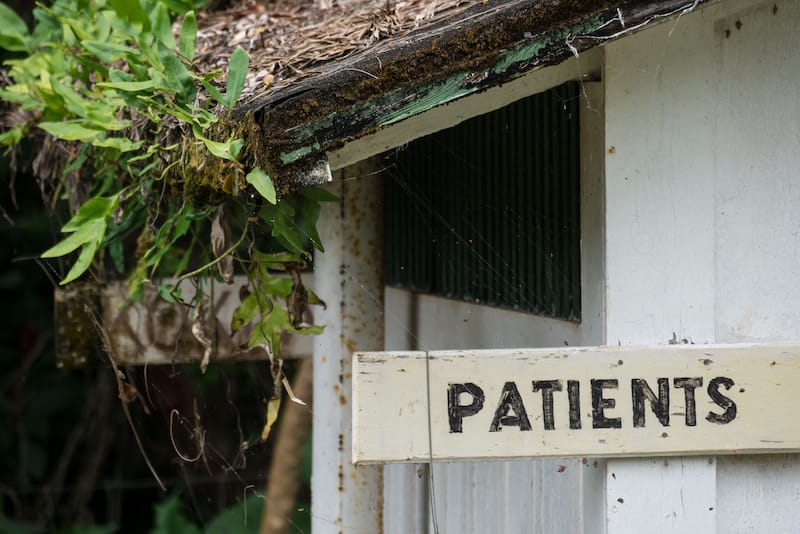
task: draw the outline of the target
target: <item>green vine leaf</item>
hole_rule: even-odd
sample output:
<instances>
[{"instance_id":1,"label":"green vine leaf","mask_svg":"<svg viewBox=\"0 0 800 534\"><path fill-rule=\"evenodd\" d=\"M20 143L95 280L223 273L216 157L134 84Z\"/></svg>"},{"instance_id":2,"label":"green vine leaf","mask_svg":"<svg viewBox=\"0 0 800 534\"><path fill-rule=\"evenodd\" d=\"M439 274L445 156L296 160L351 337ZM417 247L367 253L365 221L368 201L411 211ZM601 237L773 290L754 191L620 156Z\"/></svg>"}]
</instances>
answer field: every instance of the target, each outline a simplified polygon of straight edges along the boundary
<instances>
[{"instance_id":1,"label":"green vine leaf","mask_svg":"<svg viewBox=\"0 0 800 534\"><path fill-rule=\"evenodd\" d=\"M123 45L113 43L90 40L85 40L80 43L84 49L95 56L103 62L111 64L127 56L138 54L138 51L130 47Z\"/></svg>"},{"instance_id":2,"label":"green vine leaf","mask_svg":"<svg viewBox=\"0 0 800 534\"><path fill-rule=\"evenodd\" d=\"M10 51L20 52L28 50L28 42L29 36L27 27L24 21L17 15L15 11L5 4L0 4L0 47L4 48Z\"/></svg>"},{"instance_id":3,"label":"green vine leaf","mask_svg":"<svg viewBox=\"0 0 800 534\"><path fill-rule=\"evenodd\" d=\"M231 324L231 331L236 332L245 326L251 323L258 313L259 311L259 306L257 297L254 293L250 293L234 311Z\"/></svg>"},{"instance_id":4,"label":"green vine leaf","mask_svg":"<svg viewBox=\"0 0 800 534\"><path fill-rule=\"evenodd\" d=\"M116 207L118 203L118 195L111 197L96 197L86 202L81 208L62 228L62 232L71 234L70 235L43 253L41 258L50 258L63 256L83 247L78 258L59 285L64 285L76 279L84 273L89 267L99 246L102 242L107 228L107 219Z\"/></svg>"},{"instance_id":5,"label":"green vine leaf","mask_svg":"<svg viewBox=\"0 0 800 534\"><path fill-rule=\"evenodd\" d=\"M301 235L302 227L298 226L296 218L295 198L291 196L283 197L281 202L274 205L263 206L259 213L260 217L272 227L271 234L281 245L286 250L302 257L309 258L310 254L307 248L305 240L309 237Z\"/></svg>"},{"instance_id":6,"label":"green vine leaf","mask_svg":"<svg viewBox=\"0 0 800 534\"><path fill-rule=\"evenodd\" d=\"M138 25L143 31L150 31L150 21L149 17L138 0L109 0L109 3L117 15L122 19Z\"/></svg>"},{"instance_id":7,"label":"green vine leaf","mask_svg":"<svg viewBox=\"0 0 800 534\"><path fill-rule=\"evenodd\" d=\"M40 255L44 258L50 258L63 256L72 252L92 241L101 240L105 233L105 222L100 220L93 220L85 222L67 237Z\"/></svg>"},{"instance_id":8,"label":"green vine leaf","mask_svg":"<svg viewBox=\"0 0 800 534\"><path fill-rule=\"evenodd\" d=\"M280 345L282 334L287 333L305 335L313 335L322 333L324 330L324 326L320 326L294 327L286 310L279 306L273 305L269 312L265 313L262 311L260 320L255 326L248 342L250 348L264 345L268 346L271 352L276 358L280 358Z\"/></svg>"},{"instance_id":9,"label":"green vine leaf","mask_svg":"<svg viewBox=\"0 0 800 534\"><path fill-rule=\"evenodd\" d=\"M243 90L249 63L249 55L244 49L238 47L234 50L229 63L229 67L225 98L227 107L232 110L239 98Z\"/></svg>"},{"instance_id":10,"label":"green vine leaf","mask_svg":"<svg viewBox=\"0 0 800 534\"><path fill-rule=\"evenodd\" d=\"M210 140L201 135L198 138L202 141L208 150L214 155L220 158L235 162L237 161L239 151L240 151L243 145L244 141L241 139L232 138L223 143ZM196 132L195 137L199 136Z\"/></svg>"},{"instance_id":11,"label":"green vine leaf","mask_svg":"<svg viewBox=\"0 0 800 534\"><path fill-rule=\"evenodd\" d=\"M204 88L213 99L222 104L227 106L227 102L225 96L215 87L206 79L200 79L201 83Z\"/></svg>"},{"instance_id":12,"label":"green vine leaf","mask_svg":"<svg viewBox=\"0 0 800 534\"><path fill-rule=\"evenodd\" d=\"M101 82L97 84L100 87L120 90L130 92L141 92L154 89L156 84L151 80L145 80L143 81L123 81Z\"/></svg>"},{"instance_id":13,"label":"green vine leaf","mask_svg":"<svg viewBox=\"0 0 800 534\"><path fill-rule=\"evenodd\" d=\"M164 70L168 87L175 92L179 101L185 103L193 101L197 91L194 79L176 53L162 44L159 44L159 54Z\"/></svg>"},{"instance_id":14,"label":"green vine leaf","mask_svg":"<svg viewBox=\"0 0 800 534\"><path fill-rule=\"evenodd\" d=\"M245 178L246 182L252 185L263 198L273 205L277 203L277 194L273 183L271 179L264 171L259 168L255 168L247 174Z\"/></svg>"},{"instance_id":15,"label":"green vine leaf","mask_svg":"<svg viewBox=\"0 0 800 534\"><path fill-rule=\"evenodd\" d=\"M182 55L188 60L192 60L195 54L196 48L197 20L194 11L189 11L184 16L181 27L179 42L179 49Z\"/></svg>"},{"instance_id":16,"label":"green vine leaf","mask_svg":"<svg viewBox=\"0 0 800 534\"><path fill-rule=\"evenodd\" d=\"M57 158L46 180L58 197L51 199L54 206L72 195L73 181L63 177L78 177L91 197L62 228L62 240L41 255L46 258L70 256L76 258L61 283L66 284L82 276L91 266L102 267L96 257L104 252L102 266L112 266L128 277L131 299L142 298L145 286L153 286L164 299L182 302L179 282L198 276L211 276L219 258L236 257L249 277L250 291L234 314L230 329L252 328L249 344L266 346L278 357L283 333L318 334L323 328L302 324L302 312L306 304L325 305L312 291L304 289L298 275L313 247L323 250L316 229L321 202L331 200L323 191L288 195L279 202L275 184L264 169L247 167L246 182L267 202L230 202L232 209L241 208L229 223L241 231L241 238L221 255L203 242L215 206L199 209L206 201L185 189L183 198L164 192L175 189L164 180L190 162L202 166L204 158L224 159L225 185L247 165L239 160L245 141L214 129L222 113L233 111L245 88L250 58L241 46L231 52L224 88L217 82L223 71L201 72L193 62L197 46L198 22L196 12L207 0L48 0L34 9L35 26L32 33L12 9L0 4L0 47L15 53L3 63L9 79L0 90L4 106L25 112L25 119L0 133L0 145L11 149L28 136L43 131L60 140L54 145L67 159ZM257 252L254 240L263 238L269 253ZM193 140L175 138L191 130ZM257 232L249 231L251 222L261 226ZM239 187L223 189L234 196Z\"/></svg>"},{"instance_id":17,"label":"green vine leaf","mask_svg":"<svg viewBox=\"0 0 800 534\"><path fill-rule=\"evenodd\" d=\"M77 122L41 122L37 126L53 136L64 140L75 141L91 142L98 138L104 131L86 127Z\"/></svg>"},{"instance_id":18,"label":"green vine leaf","mask_svg":"<svg viewBox=\"0 0 800 534\"><path fill-rule=\"evenodd\" d=\"M302 188L299 192L304 198L313 200L317 202L339 202L339 197L323 188L318 186Z\"/></svg>"},{"instance_id":19,"label":"green vine leaf","mask_svg":"<svg viewBox=\"0 0 800 534\"><path fill-rule=\"evenodd\" d=\"M253 258L257 264L262 274L263 279L269 277L268 270L286 271L285 265L291 263L302 263L301 256L287 252L265 253L254 249L253 254Z\"/></svg>"},{"instance_id":20,"label":"green vine leaf","mask_svg":"<svg viewBox=\"0 0 800 534\"><path fill-rule=\"evenodd\" d=\"M93 239L87 242L82 248L78 258L59 285L65 285L75 280L83 274L90 266L102 238L103 234L100 234L99 239Z\"/></svg>"},{"instance_id":21,"label":"green vine leaf","mask_svg":"<svg viewBox=\"0 0 800 534\"><path fill-rule=\"evenodd\" d=\"M94 197L85 202L75 215L62 227L62 231L67 232L74 232L84 225L94 220L103 219L111 214L116 207L118 200L118 194L111 197Z\"/></svg>"},{"instance_id":22,"label":"green vine leaf","mask_svg":"<svg viewBox=\"0 0 800 534\"><path fill-rule=\"evenodd\" d=\"M144 143L141 141L135 142L125 138L113 137L115 138L96 139L92 141L92 146L112 148L121 152L131 152L140 149Z\"/></svg>"},{"instance_id":23,"label":"green vine leaf","mask_svg":"<svg viewBox=\"0 0 800 534\"><path fill-rule=\"evenodd\" d=\"M168 10L165 4L159 2L156 5L154 10L151 14L151 23L154 35L158 39L169 49L174 49L176 45Z\"/></svg>"}]
</instances>

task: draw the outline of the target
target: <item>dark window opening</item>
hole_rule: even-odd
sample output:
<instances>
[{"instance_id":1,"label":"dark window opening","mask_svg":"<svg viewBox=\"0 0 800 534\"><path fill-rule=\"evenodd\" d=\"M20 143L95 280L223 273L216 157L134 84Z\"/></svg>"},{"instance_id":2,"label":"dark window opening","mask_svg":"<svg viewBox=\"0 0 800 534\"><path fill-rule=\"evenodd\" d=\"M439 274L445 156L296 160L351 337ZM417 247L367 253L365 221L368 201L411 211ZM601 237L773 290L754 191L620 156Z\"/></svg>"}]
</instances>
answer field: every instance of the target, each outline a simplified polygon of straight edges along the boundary
<instances>
[{"instance_id":1,"label":"dark window opening","mask_svg":"<svg viewBox=\"0 0 800 534\"><path fill-rule=\"evenodd\" d=\"M580 229L579 84L569 83L415 141L396 153L394 163L389 170L385 188L386 230L386 284L425 293L572 320L580 320Z\"/></svg>"}]
</instances>

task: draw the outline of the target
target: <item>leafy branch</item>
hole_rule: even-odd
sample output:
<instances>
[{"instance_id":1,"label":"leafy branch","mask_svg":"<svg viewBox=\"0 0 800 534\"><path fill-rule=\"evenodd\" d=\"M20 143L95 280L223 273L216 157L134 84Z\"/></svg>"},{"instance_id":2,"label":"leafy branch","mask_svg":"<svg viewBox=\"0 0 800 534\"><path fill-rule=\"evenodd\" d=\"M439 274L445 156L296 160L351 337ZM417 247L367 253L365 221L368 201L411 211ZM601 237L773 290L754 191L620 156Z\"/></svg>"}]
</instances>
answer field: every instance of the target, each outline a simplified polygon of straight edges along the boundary
<instances>
[{"instance_id":1,"label":"leafy branch","mask_svg":"<svg viewBox=\"0 0 800 534\"><path fill-rule=\"evenodd\" d=\"M234 256L248 280L248 292L235 313L232 331L250 327L249 346L261 346L278 359L282 333L315 334L322 328L302 322L305 305L322 303L301 281L297 270L310 259L310 249L323 249L316 228L321 202L335 200L329 193L311 188L279 199L271 178L264 169L248 167L240 158L245 139L221 133L220 117L231 112L242 94L249 66L248 53L239 47L232 51L226 72L202 72L194 62L199 22L196 13L206 0L58 0L35 8L32 31L8 6L0 5L0 47L8 52L4 65L7 83L0 87L3 109L17 118L12 126L0 134L0 145L15 151L24 140L32 139L43 147L35 166L43 191L50 191L53 205L65 206L71 216L61 229L65 237L41 255L44 259L78 255L60 284L70 283L90 273L100 280L112 275L112 268L127 278L132 299L139 297L152 280L168 278L179 281L153 283L163 297L179 301L180 281L202 275L218 281L223 268L231 270ZM199 205L187 195L182 171L190 153L197 162L213 157L227 166L237 183L230 196ZM241 239L233 244L229 238L233 227L240 229ZM229 283L230 271L221 277Z\"/></svg>"}]
</instances>

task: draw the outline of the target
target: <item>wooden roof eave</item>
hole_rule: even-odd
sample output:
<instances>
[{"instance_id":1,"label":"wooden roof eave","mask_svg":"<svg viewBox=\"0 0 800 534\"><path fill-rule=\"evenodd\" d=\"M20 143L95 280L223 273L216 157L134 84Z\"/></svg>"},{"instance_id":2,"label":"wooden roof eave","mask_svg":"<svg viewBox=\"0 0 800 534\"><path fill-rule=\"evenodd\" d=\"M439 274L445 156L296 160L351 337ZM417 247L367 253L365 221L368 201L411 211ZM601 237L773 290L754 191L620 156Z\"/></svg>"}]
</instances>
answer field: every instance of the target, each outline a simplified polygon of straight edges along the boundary
<instances>
[{"instance_id":1,"label":"wooden roof eave","mask_svg":"<svg viewBox=\"0 0 800 534\"><path fill-rule=\"evenodd\" d=\"M351 60L336 63L321 75L261 98L257 97L240 105L233 120L246 118L250 126L245 140L254 147L248 154L255 164L268 169L282 191L323 182L328 178L326 154L354 140L440 106L508 82L533 70L556 64L597 45L643 27L651 22L692 10L705 0L626 1L620 2L568 0L541 1L515 0L485 11L471 10L459 17L460 22L439 25L420 34L412 33L361 53Z\"/></svg>"}]
</instances>

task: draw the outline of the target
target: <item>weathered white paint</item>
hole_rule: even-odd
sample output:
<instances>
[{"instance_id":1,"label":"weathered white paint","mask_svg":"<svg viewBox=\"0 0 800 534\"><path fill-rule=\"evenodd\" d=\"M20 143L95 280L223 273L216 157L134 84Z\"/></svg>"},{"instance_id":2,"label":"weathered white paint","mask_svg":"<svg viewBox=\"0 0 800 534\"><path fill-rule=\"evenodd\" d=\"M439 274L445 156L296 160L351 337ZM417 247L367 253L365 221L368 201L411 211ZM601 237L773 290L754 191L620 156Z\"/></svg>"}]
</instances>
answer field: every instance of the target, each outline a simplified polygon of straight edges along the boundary
<instances>
[{"instance_id":1,"label":"weathered white paint","mask_svg":"<svg viewBox=\"0 0 800 534\"><path fill-rule=\"evenodd\" d=\"M558 467L539 460L497 461L482 464L479 470L476 463L453 462L433 464L433 500L428 477L428 466L423 464L393 464L385 466L385 529L386 533L433 532L433 517L437 519L439 532L534 532L543 534L558 531L550 528L552 524L569 520L574 527L582 516L582 507L573 503L582 496L582 483L572 476L577 470L558 471ZM577 345L583 334L578 324L404 291L386 288L386 347L395 350L423 347L429 349L481 347L564 346L564 342ZM602 484L601 468L586 469L601 482L590 496L602 504ZM542 507L540 496L548 496L552 502ZM491 481L491 486L484 486L481 480ZM430 525L427 531L419 525ZM430 511L434 504L436 508L435 514ZM573 527L563 532L574 532Z\"/></svg>"},{"instance_id":2,"label":"weathered white paint","mask_svg":"<svg viewBox=\"0 0 800 534\"><path fill-rule=\"evenodd\" d=\"M726 342L800 340L800 286L797 282L800 277L800 219L797 208L800 197L800 149L800 31L800 3L793 1L769 1L752 4L740 2L732 9L714 20L712 37L715 68L713 142L715 160L716 208L715 212L716 240L716 318L717 340Z\"/></svg>"},{"instance_id":3,"label":"weathered white paint","mask_svg":"<svg viewBox=\"0 0 800 534\"><path fill-rule=\"evenodd\" d=\"M707 11L699 11L624 38L605 47L606 179L606 341L609 345L666 343L672 339L701 343L714 342L715 281L714 260L714 157L709 149L714 96L709 93L714 66L710 51L712 39ZM715 499L715 472L700 460L609 460L606 473L606 534L625 534L635 532L714 532L716 528ZM691 481L692 490L708 496L704 499L683 499L677 508L675 497L684 494L686 481ZM610 491L622 495L636 495L636 503L623 507Z\"/></svg>"},{"instance_id":4,"label":"weathered white paint","mask_svg":"<svg viewBox=\"0 0 800 534\"><path fill-rule=\"evenodd\" d=\"M472 303L410 292L390 287L386 289L387 309L386 316L387 332L386 347L392 351L407 347L422 347L427 350L485 348L512 348L536 346L573 346L582 344L582 331L578 323L542 317L534 317L526 313L483 306Z\"/></svg>"},{"instance_id":5,"label":"weathered white paint","mask_svg":"<svg viewBox=\"0 0 800 534\"><path fill-rule=\"evenodd\" d=\"M714 21L717 91L713 145L716 158L716 338L723 342L800 340L800 298L798 246L800 191L797 178L800 167L800 66L800 3L792 0L752 4L741 3ZM717 471L717 532L742 533L752 532L797 533L800 505L800 455L777 455L765 457L718 458Z\"/></svg>"},{"instance_id":6,"label":"weathered white paint","mask_svg":"<svg viewBox=\"0 0 800 534\"><path fill-rule=\"evenodd\" d=\"M488 532L545 534L601 531L603 508L602 464L586 459L544 459L540 460L489 462L436 462L433 466L439 532ZM423 532L416 528L402 532ZM434 532L432 521L428 531ZM390 464L389 469L402 467Z\"/></svg>"},{"instance_id":7,"label":"weathered white paint","mask_svg":"<svg viewBox=\"0 0 800 534\"><path fill-rule=\"evenodd\" d=\"M582 86L582 104L580 112L581 203L580 208L581 230L581 283L582 315L579 327L580 333L580 342L574 345L595 346L606 344L605 331L605 215L605 126L604 82L584 82Z\"/></svg>"},{"instance_id":8,"label":"weathered white paint","mask_svg":"<svg viewBox=\"0 0 800 534\"><path fill-rule=\"evenodd\" d=\"M800 18L797 2L727 1L607 45L605 54L607 164L607 288L606 331L608 343L664 343L675 332L677 340L730 342L797 340L800 334L795 249L800 218L794 208L800 200L800 193L793 185L799 158L797 148L800 130L800 60L797 55ZM700 460L647 464L637 460L608 462L607 488L636 495L638 503L674 502L674 495L683 495L683 507L658 516L646 506L618 506L610 495L607 504L608 532L712 532L795 531L797 517L787 499L771 502L759 472L761 458L721 459L709 466ZM782 456L785 468L774 473L782 478L768 482L784 487L796 486L797 456ZM686 499L686 491L699 491L716 499ZM771 520L752 528L752 517ZM749 507L736 506L747 499Z\"/></svg>"},{"instance_id":9,"label":"weathered white paint","mask_svg":"<svg viewBox=\"0 0 800 534\"><path fill-rule=\"evenodd\" d=\"M800 427L790 424L800 397L800 344L754 345L736 344L732 345L680 345L649 347L605 347L475 351L379 352L356 354L353 363L353 461L358 462L396 462L434 460L499 459L519 457L630 456L759 452L800 449ZM658 378L666 385L666 420L659 422L654 405L643 399L647 390L658 396ZM550 390L551 426L549 430L543 393L532 390L532 382L558 380L558 390ZM523 410L530 428L524 432L519 421L492 428L505 415L520 417ZM645 380L648 390L640 386L641 403L637 428L633 396L637 390L632 381ZM462 393L453 399L451 385L474 384L482 393ZM522 404L519 410L502 401L510 383ZM602 400L595 396L591 380L616 380L602 391ZM568 400L567 379L578 382L580 398ZM481 409L455 418L448 411L477 404ZM698 382L688 390L681 386L679 379L692 378Z\"/></svg>"},{"instance_id":10,"label":"weathered white paint","mask_svg":"<svg viewBox=\"0 0 800 534\"><path fill-rule=\"evenodd\" d=\"M798 529L798 511L800 507L800 463L797 455L782 454L782 455L720 457L717 461L717 517L718 533L744 534L759 532L790 534L796 533Z\"/></svg>"},{"instance_id":11,"label":"weathered white paint","mask_svg":"<svg viewBox=\"0 0 800 534\"><path fill-rule=\"evenodd\" d=\"M608 287L602 282L600 334L590 344L650 344L685 339L699 343L798 340L800 325L795 248L800 215L800 188L792 186L798 163L798 72L798 3L786 0L765 2L728 0L623 38L600 49L608 55L603 72L606 105L599 105L609 124L600 137L608 184L604 201L590 202L603 216L595 228L607 250L592 265L608 276ZM509 515L518 497L543 514L531 524L509 531L546 532L789 532L796 531L800 462L797 455L760 456L720 458L711 465L702 457L692 459L609 461L608 469L586 469L581 482L554 490L551 507L534 491L543 478L542 461L494 462L485 467L533 479L533 489L520 482L496 483L506 505L501 516ZM470 481L471 463L436 464L433 471L439 523L458 531L502 531L485 506L459 488ZM399 349L448 348L446 331L454 329L450 314L430 315L421 296L413 316L405 315L411 306L393 309L394 293L387 293L388 312L423 325L441 325L418 337L414 327L387 318L387 347ZM399 472L409 481L416 477L416 466L389 466L385 488L391 488ZM426 514L415 504L413 517L392 531L413 533ZM365 153L399 145L418 136L412 132L365 149ZM487 348L504 338L501 319L498 328L472 348ZM525 346L557 345L559 335L545 335ZM415 503L428 502L419 484L408 498ZM614 499L627 494L642 506L623 506ZM668 502L658 520L647 504ZM575 518L568 529L546 515ZM436 330L436 345L428 348L426 336ZM580 508L568 496L583 494ZM473 518L465 518L465 508L477 508ZM583 323L578 338L591 330ZM587 474L599 471L608 475L593 478ZM387 507L399 505L394 496Z\"/></svg>"},{"instance_id":12,"label":"weathered white paint","mask_svg":"<svg viewBox=\"0 0 800 534\"><path fill-rule=\"evenodd\" d=\"M492 489L484 490L495 496L493 501L464 499L462 485L473 487L475 464L460 461L434 464L432 499L427 478L427 466L423 464L390 464L385 467L385 530L392 533L423 532L419 523L430 523L430 533L435 516L441 532L534 532L538 534L585 532L603 532L604 496L604 460L595 460L585 462L561 460L492 461L480 469L494 480ZM603 245L604 237L603 184L604 162L602 83L587 82L583 83L581 114L581 182L582 323L575 323L386 288L386 348L393 350L476 348L560 347L565 345L600 345L603 341ZM573 79L598 67L584 55L574 67ZM533 84L530 93L516 94L517 99L547 87ZM465 501L473 512L465 515ZM435 503L436 513L430 511Z\"/></svg>"},{"instance_id":13,"label":"weathered white paint","mask_svg":"<svg viewBox=\"0 0 800 534\"><path fill-rule=\"evenodd\" d=\"M417 464L393 464L384 466L384 514L383 533L392 534L422 533L426 532L428 520L429 501L427 465Z\"/></svg>"},{"instance_id":14,"label":"weathered white paint","mask_svg":"<svg viewBox=\"0 0 800 534\"><path fill-rule=\"evenodd\" d=\"M714 100L709 87L714 66L710 54L703 51L711 45L710 24L700 11L605 46L606 191L606 343L611 345L667 343L674 336L697 343L714 342L714 202L713 155L708 148L711 138L709 129Z\"/></svg>"},{"instance_id":15,"label":"weathered white paint","mask_svg":"<svg viewBox=\"0 0 800 534\"><path fill-rule=\"evenodd\" d=\"M340 203L325 204L320 217L319 233L327 252L315 255L315 274L318 281L317 292L325 297L327 308L318 314L318 321L326 326L324 333L316 337L314 350L313 452L312 493L312 528L314 532L370 533L380 531L383 520L382 466L354 467L350 460L351 392L351 359L354 351L369 348L380 350L384 343L383 323L380 318L383 311L382 242L381 208L382 192L380 178L347 181L346 177L372 173L374 169L368 161L343 171L330 189L340 197Z\"/></svg>"},{"instance_id":16,"label":"weathered white paint","mask_svg":"<svg viewBox=\"0 0 800 534\"><path fill-rule=\"evenodd\" d=\"M715 460L714 456L704 456L696 458L648 458L609 462L606 490L607 514L608 532L694 532L713 533L716 519ZM654 487L630 484L629 480L638 480ZM631 518L647 518L647 527L642 527L644 520L632 522ZM761 532L760 528L749 532Z\"/></svg>"}]
</instances>

